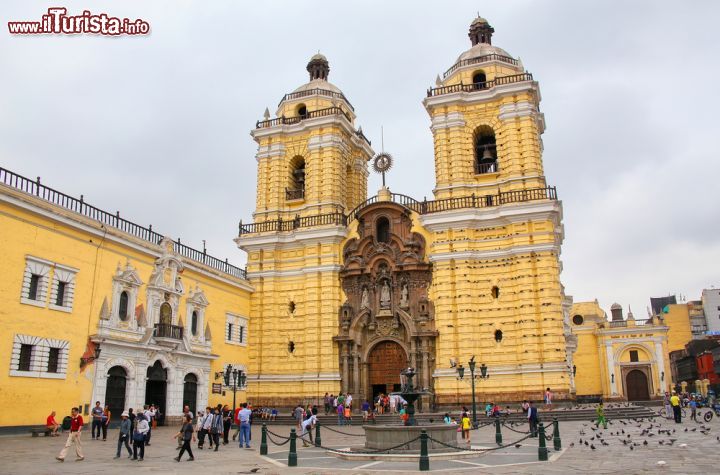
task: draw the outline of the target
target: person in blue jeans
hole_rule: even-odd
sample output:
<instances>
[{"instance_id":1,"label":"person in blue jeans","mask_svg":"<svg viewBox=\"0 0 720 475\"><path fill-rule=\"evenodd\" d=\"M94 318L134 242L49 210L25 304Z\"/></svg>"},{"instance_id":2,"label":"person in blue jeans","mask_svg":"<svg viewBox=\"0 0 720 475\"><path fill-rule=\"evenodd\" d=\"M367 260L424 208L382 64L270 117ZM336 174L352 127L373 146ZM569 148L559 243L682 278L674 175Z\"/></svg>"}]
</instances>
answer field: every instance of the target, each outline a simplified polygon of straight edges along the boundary
<instances>
[{"instance_id":1,"label":"person in blue jeans","mask_svg":"<svg viewBox=\"0 0 720 475\"><path fill-rule=\"evenodd\" d=\"M239 447L243 448L243 442L246 448L250 448L250 434L251 428L250 424L252 413L252 411L247 407L247 403L242 403L241 405L242 409L238 412L238 418L240 423L239 438Z\"/></svg>"},{"instance_id":2,"label":"person in blue jeans","mask_svg":"<svg viewBox=\"0 0 720 475\"><path fill-rule=\"evenodd\" d=\"M345 425L344 406L342 403L338 403L337 407L338 423L339 426Z\"/></svg>"}]
</instances>

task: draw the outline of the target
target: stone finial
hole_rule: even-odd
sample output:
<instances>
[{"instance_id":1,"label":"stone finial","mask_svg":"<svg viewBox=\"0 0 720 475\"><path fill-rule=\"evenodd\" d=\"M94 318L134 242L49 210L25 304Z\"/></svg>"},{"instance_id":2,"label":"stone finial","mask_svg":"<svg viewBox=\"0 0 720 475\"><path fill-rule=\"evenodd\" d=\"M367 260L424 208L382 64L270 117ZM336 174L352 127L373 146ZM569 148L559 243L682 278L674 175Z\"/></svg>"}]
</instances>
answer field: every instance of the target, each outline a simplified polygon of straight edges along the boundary
<instances>
[{"instance_id":1,"label":"stone finial","mask_svg":"<svg viewBox=\"0 0 720 475\"><path fill-rule=\"evenodd\" d=\"M265 120L269 120L271 116L270 113L269 109L266 106L266 108L263 115Z\"/></svg>"},{"instance_id":2,"label":"stone finial","mask_svg":"<svg viewBox=\"0 0 720 475\"><path fill-rule=\"evenodd\" d=\"M439 75L440 74L438 74L435 81L436 87L441 87L442 85L442 81Z\"/></svg>"},{"instance_id":3,"label":"stone finial","mask_svg":"<svg viewBox=\"0 0 720 475\"><path fill-rule=\"evenodd\" d=\"M104 297L102 305L101 304L100 314L99 316L101 320L109 320L110 316L109 306L108 304L107 297Z\"/></svg>"},{"instance_id":4,"label":"stone finial","mask_svg":"<svg viewBox=\"0 0 720 475\"><path fill-rule=\"evenodd\" d=\"M211 332L210 327L208 322L206 325L206 326L204 334L205 334L205 339L206 341L210 341L212 337L211 336Z\"/></svg>"},{"instance_id":5,"label":"stone finial","mask_svg":"<svg viewBox=\"0 0 720 475\"><path fill-rule=\"evenodd\" d=\"M141 304L136 307L135 312L137 323L139 327L147 327L147 323L146 316L143 304Z\"/></svg>"}]
</instances>

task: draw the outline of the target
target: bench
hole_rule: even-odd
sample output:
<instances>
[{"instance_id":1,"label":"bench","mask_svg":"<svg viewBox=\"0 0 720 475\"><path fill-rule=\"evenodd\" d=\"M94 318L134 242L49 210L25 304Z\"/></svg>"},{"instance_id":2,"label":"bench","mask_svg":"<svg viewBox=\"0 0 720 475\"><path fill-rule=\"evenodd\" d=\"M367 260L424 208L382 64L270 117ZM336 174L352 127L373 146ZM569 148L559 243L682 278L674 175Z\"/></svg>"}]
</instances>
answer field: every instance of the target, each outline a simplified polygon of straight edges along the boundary
<instances>
[{"instance_id":1,"label":"bench","mask_svg":"<svg viewBox=\"0 0 720 475\"><path fill-rule=\"evenodd\" d=\"M32 437L37 437L41 434L42 434L47 437L51 435L53 430L44 426L36 426L38 427L33 427L30 431L32 435Z\"/></svg>"}]
</instances>

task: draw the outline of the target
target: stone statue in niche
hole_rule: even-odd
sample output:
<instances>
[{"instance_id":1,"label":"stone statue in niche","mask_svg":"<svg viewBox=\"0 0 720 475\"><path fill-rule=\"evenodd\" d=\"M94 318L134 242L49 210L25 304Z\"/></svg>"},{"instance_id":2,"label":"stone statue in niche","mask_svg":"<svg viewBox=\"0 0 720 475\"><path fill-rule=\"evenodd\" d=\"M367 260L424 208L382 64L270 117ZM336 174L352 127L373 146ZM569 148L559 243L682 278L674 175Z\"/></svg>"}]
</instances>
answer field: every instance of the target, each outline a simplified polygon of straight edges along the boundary
<instances>
[{"instance_id":1,"label":"stone statue in niche","mask_svg":"<svg viewBox=\"0 0 720 475\"><path fill-rule=\"evenodd\" d=\"M409 303L408 298L408 287L407 283L403 283L402 285L400 303L401 308L408 308Z\"/></svg>"},{"instance_id":2,"label":"stone statue in niche","mask_svg":"<svg viewBox=\"0 0 720 475\"><path fill-rule=\"evenodd\" d=\"M369 295L369 293L367 287L364 287L362 292L361 301L361 308L370 308Z\"/></svg>"},{"instance_id":3,"label":"stone statue in niche","mask_svg":"<svg viewBox=\"0 0 720 475\"><path fill-rule=\"evenodd\" d=\"M390 308L391 300L390 292L390 288L387 280L384 280L381 288L380 295L380 304L381 308Z\"/></svg>"}]
</instances>

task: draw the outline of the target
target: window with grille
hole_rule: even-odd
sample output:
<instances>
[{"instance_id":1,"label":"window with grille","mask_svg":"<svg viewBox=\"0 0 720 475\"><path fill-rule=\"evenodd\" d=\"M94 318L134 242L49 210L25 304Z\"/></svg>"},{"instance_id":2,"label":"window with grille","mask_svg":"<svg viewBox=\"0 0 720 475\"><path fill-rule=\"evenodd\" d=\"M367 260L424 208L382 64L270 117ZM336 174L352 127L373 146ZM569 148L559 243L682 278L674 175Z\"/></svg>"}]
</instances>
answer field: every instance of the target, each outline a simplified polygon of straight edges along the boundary
<instances>
[{"instance_id":1,"label":"window with grille","mask_svg":"<svg viewBox=\"0 0 720 475\"><path fill-rule=\"evenodd\" d=\"M629 352L630 356L630 361L633 362L638 362L639 360L638 350L632 350Z\"/></svg>"},{"instance_id":2,"label":"window with grille","mask_svg":"<svg viewBox=\"0 0 720 475\"><path fill-rule=\"evenodd\" d=\"M33 350L33 345L26 344L22 344L20 350L18 369L20 371L30 371L31 369L32 354Z\"/></svg>"},{"instance_id":3,"label":"window with grille","mask_svg":"<svg viewBox=\"0 0 720 475\"><path fill-rule=\"evenodd\" d=\"M233 323L227 323L227 332L226 341L227 341L231 342L233 339Z\"/></svg>"},{"instance_id":4,"label":"window with grille","mask_svg":"<svg viewBox=\"0 0 720 475\"><path fill-rule=\"evenodd\" d=\"M36 274L31 274L30 282L28 294L28 298L34 300L38 300L38 292L41 276Z\"/></svg>"},{"instance_id":5,"label":"window with grille","mask_svg":"<svg viewBox=\"0 0 720 475\"><path fill-rule=\"evenodd\" d=\"M60 306L64 306L66 287L66 282L58 281L57 292L56 298L55 305Z\"/></svg>"},{"instance_id":6,"label":"window with grille","mask_svg":"<svg viewBox=\"0 0 720 475\"><path fill-rule=\"evenodd\" d=\"M57 373L59 364L60 354L60 348L50 348L49 350L47 368L47 372L52 373Z\"/></svg>"},{"instance_id":7,"label":"window with grille","mask_svg":"<svg viewBox=\"0 0 720 475\"><path fill-rule=\"evenodd\" d=\"M241 326L239 328L239 340L238 340L240 343L244 343L245 333L245 327Z\"/></svg>"}]
</instances>

